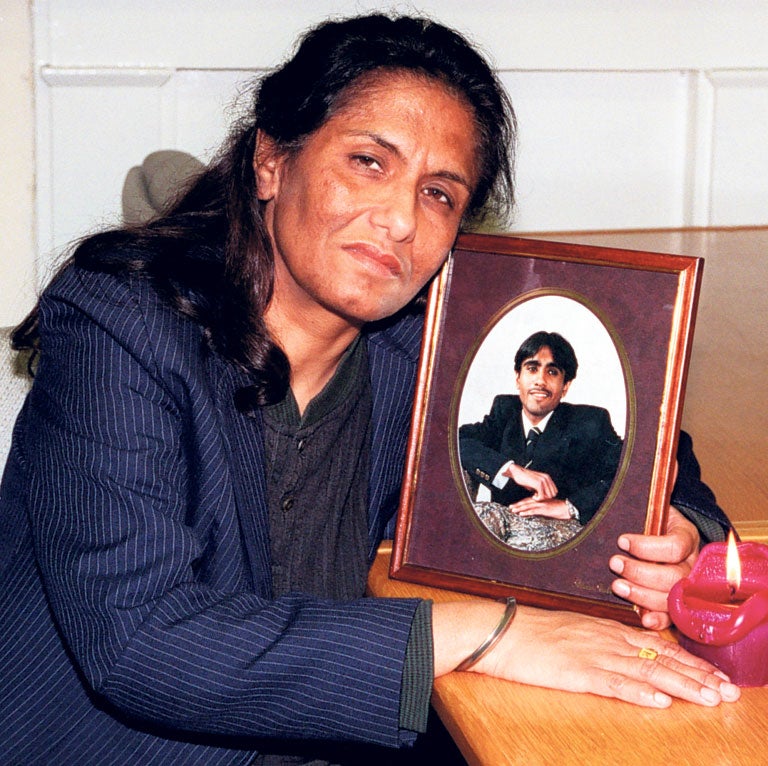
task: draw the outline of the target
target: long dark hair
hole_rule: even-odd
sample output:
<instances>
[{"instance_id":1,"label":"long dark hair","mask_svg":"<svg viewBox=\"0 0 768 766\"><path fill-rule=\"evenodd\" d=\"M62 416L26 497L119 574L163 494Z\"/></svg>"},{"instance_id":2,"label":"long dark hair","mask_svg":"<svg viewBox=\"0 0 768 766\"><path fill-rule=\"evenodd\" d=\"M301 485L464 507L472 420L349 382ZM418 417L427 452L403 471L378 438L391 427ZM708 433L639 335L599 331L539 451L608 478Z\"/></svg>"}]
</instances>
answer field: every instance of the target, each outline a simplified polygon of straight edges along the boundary
<instances>
[{"instance_id":1,"label":"long dark hair","mask_svg":"<svg viewBox=\"0 0 768 766\"><path fill-rule=\"evenodd\" d=\"M251 112L235 125L214 159L169 209L148 223L103 231L81 241L62 268L73 265L90 270L148 276L172 307L200 324L209 347L253 375L256 384L240 392L237 405L246 412L259 405L281 400L289 382L289 364L283 352L272 342L263 319L272 296L274 262L257 195L253 163L257 132L264 131L285 153L298 152L307 138L330 118L354 92L353 86L364 74L383 69L415 72L440 82L472 107L479 135L480 176L465 217L465 227L489 215L503 221L513 205L513 162L516 127L514 113L506 93L484 58L460 34L427 19L376 14L323 23L306 33L292 58L254 86ZM36 307L11 336L15 348L36 348L38 316Z\"/></svg>"}]
</instances>

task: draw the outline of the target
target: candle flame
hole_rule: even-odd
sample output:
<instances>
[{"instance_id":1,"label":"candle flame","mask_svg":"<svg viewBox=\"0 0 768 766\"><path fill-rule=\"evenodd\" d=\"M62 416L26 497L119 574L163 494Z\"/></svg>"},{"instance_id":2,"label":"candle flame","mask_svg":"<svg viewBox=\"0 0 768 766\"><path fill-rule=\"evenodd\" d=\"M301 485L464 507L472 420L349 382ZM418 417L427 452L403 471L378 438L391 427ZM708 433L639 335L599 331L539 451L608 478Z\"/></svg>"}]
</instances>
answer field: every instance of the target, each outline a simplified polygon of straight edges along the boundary
<instances>
[{"instance_id":1,"label":"candle flame","mask_svg":"<svg viewBox=\"0 0 768 766\"><path fill-rule=\"evenodd\" d=\"M731 530L729 533L726 556L726 578L729 585L735 592L740 588L741 582L741 567L739 555L733 531Z\"/></svg>"}]
</instances>

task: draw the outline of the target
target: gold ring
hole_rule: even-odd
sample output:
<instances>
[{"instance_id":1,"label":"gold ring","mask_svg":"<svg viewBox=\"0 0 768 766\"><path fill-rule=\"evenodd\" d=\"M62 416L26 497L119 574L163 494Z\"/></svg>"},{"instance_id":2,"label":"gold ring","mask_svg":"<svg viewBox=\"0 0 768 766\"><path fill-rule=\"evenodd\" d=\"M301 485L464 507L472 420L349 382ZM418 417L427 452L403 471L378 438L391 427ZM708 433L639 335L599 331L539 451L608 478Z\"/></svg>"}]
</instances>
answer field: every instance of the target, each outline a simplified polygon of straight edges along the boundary
<instances>
[{"instance_id":1,"label":"gold ring","mask_svg":"<svg viewBox=\"0 0 768 766\"><path fill-rule=\"evenodd\" d=\"M638 657L643 659L656 660L660 653L651 648L641 648L638 654Z\"/></svg>"}]
</instances>

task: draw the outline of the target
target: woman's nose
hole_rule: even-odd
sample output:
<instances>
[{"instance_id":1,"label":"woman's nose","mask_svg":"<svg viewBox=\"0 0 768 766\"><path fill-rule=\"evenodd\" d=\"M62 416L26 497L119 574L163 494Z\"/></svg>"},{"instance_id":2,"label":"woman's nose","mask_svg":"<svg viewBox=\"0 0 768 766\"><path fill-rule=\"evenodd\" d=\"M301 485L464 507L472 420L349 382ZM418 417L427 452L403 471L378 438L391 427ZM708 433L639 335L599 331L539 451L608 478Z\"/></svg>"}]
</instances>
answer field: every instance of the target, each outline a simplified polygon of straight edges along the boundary
<instances>
[{"instance_id":1,"label":"woman's nose","mask_svg":"<svg viewBox=\"0 0 768 766\"><path fill-rule=\"evenodd\" d=\"M417 222L417 203L416 196L412 191L398 190L394 191L379 201L375 208L371 219L374 224L387 230L388 235L393 241L402 242L410 241L415 237Z\"/></svg>"}]
</instances>

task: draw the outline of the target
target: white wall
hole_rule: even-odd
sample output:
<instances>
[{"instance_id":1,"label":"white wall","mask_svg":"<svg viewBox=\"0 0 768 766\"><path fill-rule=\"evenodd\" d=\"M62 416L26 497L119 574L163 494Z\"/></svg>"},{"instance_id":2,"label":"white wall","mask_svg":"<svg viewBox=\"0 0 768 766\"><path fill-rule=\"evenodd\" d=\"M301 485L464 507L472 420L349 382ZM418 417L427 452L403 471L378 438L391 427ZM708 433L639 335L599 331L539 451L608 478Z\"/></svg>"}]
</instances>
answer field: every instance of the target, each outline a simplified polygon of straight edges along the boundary
<instances>
[{"instance_id":1,"label":"white wall","mask_svg":"<svg viewBox=\"0 0 768 766\"><path fill-rule=\"evenodd\" d=\"M765 150L768 119L768 3L741 0L494 0L428 0L394 5L398 10L424 12L467 33L490 54L511 94L520 120L517 231L768 223L768 154ZM279 62L301 30L324 17L393 6L359 0L185 0L133 0L119 4L94 0L35 0L34 7L36 146L34 173L27 160L9 183L20 193L37 179L36 232L40 279L44 278L55 256L71 238L117 218L122 181L127 170L156 148L181 148L203 157L217 144L232 113L226 109L245 80ZM16 255L3 242L0 324L15 318L18 288L6 286L5 262ZM29 238L29 209L26 217L6 214L0 225ZM23 125L6 111L1 124ZM0 8L21 6L20 0L0 0Z\"/></svg>"},{"instance_id":2,"label":"white wall","mask_svg":"<svg viewBox=\"0 0 768 766\"><path fill-rule=\"evenodd\" d=\"M26 0L0 0L0 104L3 108L0 112L0 327L21 318L33 301L35 289L34 208L34 148L32 37L31 17Z\"/></svg>"}]
</instances>

